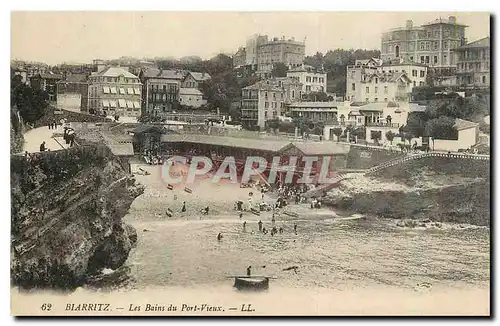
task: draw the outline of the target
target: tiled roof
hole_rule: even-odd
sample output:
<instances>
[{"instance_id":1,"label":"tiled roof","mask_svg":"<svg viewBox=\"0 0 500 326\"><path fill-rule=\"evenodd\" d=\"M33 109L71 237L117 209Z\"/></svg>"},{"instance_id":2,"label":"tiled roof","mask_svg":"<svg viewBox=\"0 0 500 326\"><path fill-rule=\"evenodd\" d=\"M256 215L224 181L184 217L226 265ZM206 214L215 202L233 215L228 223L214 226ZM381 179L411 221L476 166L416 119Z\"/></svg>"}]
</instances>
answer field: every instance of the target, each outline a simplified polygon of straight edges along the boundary
<instances>
[{"instance_id":1,"label":"tiled roof","mask_svg":"<svg viewBox=\"0 0 500 326\"><path fill-rule=\"evenodd\" d=\"M97 74L97 75L105 77L118 77L122 75L127 78L139 78L136 76L124 69L119 67L109 67L109 68L102 71Z\"/></svg>"},{"instance_id":2,"label":"tiled roof","mask_svg":"<svg viewBox=\"0 0 500 326\"><path fill-rule=\"evenodd\" d=\"M343 105L343 103L335 102L294 102L289 105L290 108L336 108Z\"/></svg>"},{"instance_id":3,"label":"tiled roof","mask_svg":"<svg viewBox=\"0 0 500 326\"><path fill-rule=\"evenodd\" d=\"M39 74L42 79L62 79L62 75L58 74L48 73L41 73ZM35 77L37 76L36 74Z\"/></svg>"},{"instance_id":4,"label":"tiled roof","mask_svg":"<svg viewBox=\"0 0 500 326\"><path fill-rule=\"evenodd\" d=\"M457 130L461 130L465 129L474 128L478 126L478 124L473 122L457 118L456 120L455 118L455 124L454 126Z\"/></svg>"},{"instance_id":5,"label":"tiled roof","mask_svg":"<svg viewBox=\"0 0 500 326\"><path fill-rule=\"evenodd\" d=\"M485 38L469 43L459 47L456 49L455 50L465 49L470 48L489 47L490 47L490 37L485 37Z\"/></svg>"},{"instance_id":6,"label":"tiled roof","mask_svg":"<svg viewBox=\"0 0 500 326\"><path fill-rule=\"evenodd\" d=\"M143 73L146 78L152 78L171 79L175 79L180 80L184 79L187 73L186 71L182 70L163 70L156 68L145 68L147 69L143 69Z\"/></svg>"},{"instance_id":7,"label":"tiled roof","mask_svg":"<svg viewBox=\"0 0 500 326\"><path fill-rule=\"evenodd\" d=\"M194 72L190 72L191 76L197 81L203 81L211 79L211 76L207 73Z\"/></svg>"},{"instance_id":8,"label":"tiled roof","mask_svg":"<svg viewBox=\"0 0 500 326\"><path fill-rule=\"evenodd\" d=\"M337 154L348 154L350 146L346 144L346 145L338 143L332 142L296 142L292 144L296 147L306 155L317 155L332 154L330 155Z\"/></svg>"},{"instance_id":9,"label":"tiled roof","mask_svg":"<svg viewBox=\"0 0 500 326\"><path fill-rule=\"evenodd\" d=\"M130 156L134 155L134 152L132 143L121 143L117 144L107 144L107 145L111 150L112 153L117 156Z\"/></svg>"},{"instance_id":10,"label":"tiled roof","mask_svg":"<svg viewBox=\"0 0 500 326\"><path fill-rule=\"evenodd\" d=\"M167 142L186 142L206 144L217 145L221 146L243 148L277 152L291 143L288 141L267 140L257 139L241 138L231 137L215 136L203 135L182 135L162 135L162 141Z\"/></svg>"},{"instance_id":11,"label":"tiled roof","mask_svg":"<svg viewBox=\"0 0 500 326\"><path fill-rule=\"evenodd\" d=\"M180 88L179 91L179 95L197 95L201 96L202 94L203 93L196 88Z\"/></svg>"}]
</instances>

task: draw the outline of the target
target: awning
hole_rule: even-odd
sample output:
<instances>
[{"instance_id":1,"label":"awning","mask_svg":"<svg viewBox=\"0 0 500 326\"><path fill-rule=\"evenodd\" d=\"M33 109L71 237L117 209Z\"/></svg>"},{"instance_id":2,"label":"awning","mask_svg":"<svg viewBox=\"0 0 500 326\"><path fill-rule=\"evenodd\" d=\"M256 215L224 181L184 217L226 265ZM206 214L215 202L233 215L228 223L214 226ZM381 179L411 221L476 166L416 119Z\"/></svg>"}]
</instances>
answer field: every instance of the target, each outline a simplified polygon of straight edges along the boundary
<instances>
[{"instance_id":1,"label":"awning","mask_svg":"<svg viewBox=\"0 0 500 326\"><path fill-rule=\"evenodd\" d=\"M110 92L110 88L105 86L104 88L103 86L103 90L104 94L109 94Z\"/></svg>"},{"instance_id":2,"label":"awning","mask_svg":"<svg viewBox=\"0 0 500 326\"><path fill-rule=\"evenodd\" d=\"M127 100L127 108L131 108L130 109L134 108L134 106L133 101Z\"/></svg>"},{"instance_id":3,"label":"awning","mask_svg":"<svg viewBox=\"0 0 500 326\"><path fill-rule=\"evenodd\" d=\"M117 94L117 92L116 87L110 87L111 94Z\"/></svg>"},{"instance_id":4,"label":"awning","mask_svg":"<svg viewBox=\"0 0 500 326\"><path fill-rule=\"evenodd\" d=\"M109 100L105 99L103 99L102 102L103 107L109 107L110 103L109 104Z\"/></svg>"},{"instance_id":5,"label":"awning","mask_svg":"<svg viewBox=\"0 0 500 326\"><path fill-rule=\"evenodd\" d=\"M134 93L134 92L133 88L128 88L128 94L133 95Z\"/></svg>"},{"instance_id":6,"label":"awning","mask_svg":"<svg viewBox=\"0 0 500 326\"><path fill-rule=\"evenodd\" d=\"M125 95L126 93L125 94L125 89L124 88L120 88L119 90L121 95L122 94Z\"/></svg>"},{"instance_id":7,"label":"awning","mask_svg":"<svg viewBox=\"0 0 500 326\"><path fill-rule=\"evenodd\" d=\"M110 107L115 108L117 107L117 104L115 100L109 100L110 106Z\"/></svg>"},{"instance_id":8,"label":"awning","mask_svg":"<svg viewBox=\"0 0 500 326\"><path fill-rule=\"evenodd\" d=\"M124 99L118 99L119 107L122 108L126 108L126 100Z\"/></svg>"},{"instance_id":9,"label":"awning","mask_svg":"<svg viewBox=\"0 0 500 326\"><path fill-rule=\"evenodd\" d=\"M138 88L133 89L135 90L135 94L138 95L140 95L140 89Z\"/></svg>"},{"instance_id":10,"label":"awning","mask_svg":"<svg viewBox=\"0 0 500 326\"><path fill-rule=\"evenodd\" d=\"M141 108L141 106L139 102L135 101L134 102L134 108L139 109Z\"/></svg>"}]
</instances>

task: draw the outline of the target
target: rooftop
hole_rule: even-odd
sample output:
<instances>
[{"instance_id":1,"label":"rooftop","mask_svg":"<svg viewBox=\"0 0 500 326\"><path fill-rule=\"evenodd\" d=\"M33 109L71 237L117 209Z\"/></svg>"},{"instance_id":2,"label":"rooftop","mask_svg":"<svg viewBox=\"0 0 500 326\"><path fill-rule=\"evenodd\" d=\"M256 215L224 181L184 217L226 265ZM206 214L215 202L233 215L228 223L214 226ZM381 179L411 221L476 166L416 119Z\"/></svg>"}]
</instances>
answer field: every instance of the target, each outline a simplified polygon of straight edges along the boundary
<instances>
[{"instance_id":1,"label":"rooftop","mask_svg":"<svg viewBox=\"0 0 500 326\"><path fill-rule=\"evenodd\" d=\"M202 95L202 92L195 88L180 88L179 90L179 94L182 95Z\"/></svg>"},{"instance_id":2,"label":"rooftop","mask_svg":"<svg viewBox=\"0 0 500 326\"><path fill-rule=\"evenodd\" d=\"M72 83L86 82L87 78L87 75L85 74L70 74L72 75L67 75L66 78L65 82Z\"/></svg>"},{"instance_id":3,"label":"rooftop","mask_svg":"<svg viewBox=\"0 0 500 326\"><path fill-rule=\"evenodd\" d=\"M128 78L139 78L128 71L120 67L110 67L98 73L95 75L106 77L117 77L122 76Z\"/></svg>"},{"instance_id":4,"label":"rooftop","mask_svg":"<svg viewBox=\"0 0 500 326\"><path fill-rule=\"evenodd\" d=\"M290 108L305 108L303 107L312 108L335 108L343 105L343 103L335 102L294 102L289 105Z\"/></svg>"},{"instance_id":5,"label":"rooftop","mask_svg":"<svg viewBox=\"0 0 500 326\"><path fill-rule=\"evenodd\" d=\"M143 73L144 77L149 78L173 79L177 79L180 80L184 79L186 75L189 72L187 72L183 70L164 70L157 68L145 68L147 69L143 69Z\"/></svg>"},{"instance_id":6,"label":"rooftop","mask_svg":"<svg viewBox=\"0 0 500 326\"><path fill-rule=\"evenodd\" d=\"M208 73L198 72L189 72L193 78L197 81L205 81L211 79L211 77Z\"/></svg>"},{"instance_id":7,"label":"rooftop","mask_svg":"<svg viewBox=\"0 0 500 326\"><path fill-rule=\"evenodd\" d=\"M458 50L473 48L479 48L486 47L490 47L490 37L486 37L469 43L454 49L455 51Z\"/></svg>"},{"instance_id":8,"label":"rooftop","mask_svg":"<svg viewBox=\"0 0 500 326\"><path fill-rule=\"evenodd\" d=\"M462 130L472 128L474 128L478 126L478 124L467 120L460 119L456 118L458 119L455 119L455 123L454 127L458 130Z\"/></svg>"},{"instance_id":9,"label":"rooftop","mask_svg":"<svg viewBox=\"0 0 500 326\"><path fill-rule=\"evenodd\" d=\"M35 77L39 75L42 79L62 79L62 75L58 74L56 74L49 72L51 73L41 73L34 76L32 77Z\"/></svg>"},{"instance_id":10,"label":"rooftop","mask_svg":"<svg viewBox=\"0 0 500 326\"><path fill-rule=\"evenodd\" d=\"M441 18L441 17L437 19L422 25L423 26L427 26L439 24L446 24L459 26L468 27L467 25L457 23L455 17L450 17L447 19Z\"/></svg>"}]
</instances>

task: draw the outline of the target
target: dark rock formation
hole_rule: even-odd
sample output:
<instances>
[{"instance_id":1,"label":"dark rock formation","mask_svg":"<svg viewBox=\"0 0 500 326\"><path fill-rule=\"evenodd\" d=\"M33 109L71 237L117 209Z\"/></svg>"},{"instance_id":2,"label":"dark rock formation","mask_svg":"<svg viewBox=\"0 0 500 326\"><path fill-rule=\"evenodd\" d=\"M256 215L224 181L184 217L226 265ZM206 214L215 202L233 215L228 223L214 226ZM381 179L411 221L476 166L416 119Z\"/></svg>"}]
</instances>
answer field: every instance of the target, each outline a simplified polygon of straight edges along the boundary
<instances>
[{"instance_id":1,"label":"dark rock formation","mask_svg":"<svg viewBox=\"0 0 500 326\"><path fill-rule=\"evenodd\" d=\"M143 193L143 187L135 184L134 177L126 172L107 147L95 145L76 147L68 150L31 154L28 158L21 155L11 157L11 203L12 226L11 235L12 259L11 268L13 284L26 288L40 287L64 289L69 290L84 283L89 274L105 268L117 269L125 262L131 249L137 240L137 234L131 226L124 224L122 220L134 199Z\"/></svg>"}]
</instances>

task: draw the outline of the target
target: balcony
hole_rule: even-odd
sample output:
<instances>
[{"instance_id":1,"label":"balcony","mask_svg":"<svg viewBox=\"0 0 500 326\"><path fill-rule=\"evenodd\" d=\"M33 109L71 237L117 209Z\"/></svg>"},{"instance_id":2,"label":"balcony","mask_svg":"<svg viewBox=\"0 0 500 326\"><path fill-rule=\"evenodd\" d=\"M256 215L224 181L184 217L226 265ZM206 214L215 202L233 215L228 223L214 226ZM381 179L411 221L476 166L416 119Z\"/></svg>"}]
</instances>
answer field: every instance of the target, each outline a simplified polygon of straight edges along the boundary
<instances>
[{"instance_id":1,"label":"balcony","mask_svg":"<svg viewBox=\"0 0 500 326\"><path fill-rule=\"evenodd\" d=\"M394 128L399 128L400 126L400 124L398 123L384 123L381 122L377 123L366 123L366 127L377 127Z\"/></svg>"}]
</instances>

